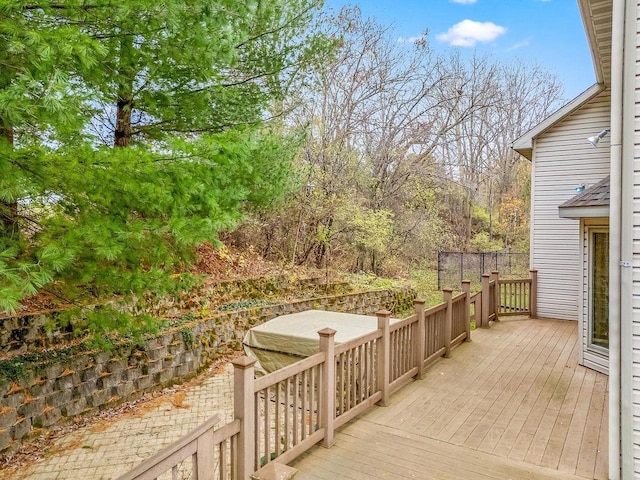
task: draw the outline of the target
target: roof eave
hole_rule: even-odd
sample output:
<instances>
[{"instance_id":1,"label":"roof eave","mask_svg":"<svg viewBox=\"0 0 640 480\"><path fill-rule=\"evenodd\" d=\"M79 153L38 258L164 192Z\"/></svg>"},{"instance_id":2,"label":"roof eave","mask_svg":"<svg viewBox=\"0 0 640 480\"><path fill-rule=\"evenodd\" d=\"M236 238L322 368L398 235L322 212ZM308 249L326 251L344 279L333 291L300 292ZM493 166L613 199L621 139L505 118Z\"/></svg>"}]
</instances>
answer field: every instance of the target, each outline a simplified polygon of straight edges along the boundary
<instances>
[{"instance_id":1,"label":"roof eave","mask_svg":"<svg viewBox=\"0 0 640 480\"><path fill-rule=\"evenodd\" d=\"M609 216L610 209L608 205L602 205L600 206L572 207L559 207L559 218L566 218L577 219L584 218L608 218Z\"/></svg>"},{"instance_id":2,"label":"roof eave","mask_svg":"<svg viewBox=\"0 0 640 480\"><path fill-rule=\"evenodd\" d=\"M539 136L602 92L605 88L604 84L600 83L596 83L559 109L533 128L517 139L512 143L511 147L526 158L532 161L533 153L533 140Z\"/></svg>"},{"instance_id":3,"label":"roof eave","mask_svg":"<svg viewBox=\"0 0 640 480\"><path fill-rule=\"evenodd\" d=\"M579 9L590 49L591 54L594 67L594 71L596 80L596 84L604 83L604 74L603 69L598 52L598 47L597 38L592 17L591 16L591 12L589 0L578 0Z\"/></svg>"}]
</instances>

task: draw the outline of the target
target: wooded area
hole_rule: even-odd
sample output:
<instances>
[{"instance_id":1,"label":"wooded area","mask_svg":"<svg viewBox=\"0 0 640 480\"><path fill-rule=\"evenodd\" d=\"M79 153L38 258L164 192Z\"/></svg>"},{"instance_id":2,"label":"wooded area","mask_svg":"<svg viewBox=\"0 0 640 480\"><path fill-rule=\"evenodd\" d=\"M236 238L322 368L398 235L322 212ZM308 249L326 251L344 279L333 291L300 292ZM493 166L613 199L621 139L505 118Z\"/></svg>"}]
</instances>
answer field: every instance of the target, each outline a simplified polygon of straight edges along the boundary
<instances>
[{"instance_id":1,"label":"wooded area","mask_svg":"<svg viewBox=\"0 0 640 480\"><path fill-rule=\"evenodd\" d=\"M431 48L428 32L414 42L401 41L392 28L362 17L357 8L322 17L321 32L339 42L332 60L309 75L303 89L287 101L300 104L288 117L288 125L307 130L306 142L297 163L299 188L284 207L254 215L232 239L258 246L266 256L299 264L338 265L344 268L391 274L405 271L408 265L423 267L433 261L437 250L488 250L513 248L528 251L529 164L510 148L511 142L553 111L559 104L563 89L556 77L533 63L503 64L488 56L463 57L458 49L442 56Z\"/></svg>"},{"instance_id":2,"label":"wooded area","mask_svg":"<svg viewBox=\"0 0 640 480\"><path fill-rule=\"evenodd\" d=\"M196 258L195 249L204 242L223 241L261 252L266 258L289 264L393 274L428 265L439 249L527 249L529 164L512 151L509 143L556 108L563 92L557 77L530 63L503 64L489 57L465 57L455 50L443 56L431 48L428 32L415 42L400 41L392 28L362 17L357 7L331 13L315 0L246 1L134 1L77 0L32 2L0 0L0 309L11 313L25 297L44 291L79 307L97 296L132 295L152 291L159 294L190 286L195 279L185 273ZM98 311L93 322L106 331L119 326L134 330L144 323L112 312L108 318Z\"/></svg>"}]
</instances>

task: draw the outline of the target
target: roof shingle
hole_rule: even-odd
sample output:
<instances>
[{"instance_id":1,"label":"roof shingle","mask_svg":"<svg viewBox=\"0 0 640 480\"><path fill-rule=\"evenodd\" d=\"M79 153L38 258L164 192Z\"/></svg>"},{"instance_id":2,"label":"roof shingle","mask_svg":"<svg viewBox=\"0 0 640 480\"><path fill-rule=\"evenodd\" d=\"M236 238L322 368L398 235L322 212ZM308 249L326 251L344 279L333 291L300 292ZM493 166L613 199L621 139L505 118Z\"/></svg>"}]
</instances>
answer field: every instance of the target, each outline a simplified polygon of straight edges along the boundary
<instances>
[{"instance_id":1,"label":"roof shingle","mask_svg":"<svg viewBox=\"0 0 640 480\"><path fill-rule=\"evenodd\" d=\"M567 201L560 205L559 208L591 207L596 206L609 206L610 202L610 176L608 176Z\"/></svg>"}]
</instances>

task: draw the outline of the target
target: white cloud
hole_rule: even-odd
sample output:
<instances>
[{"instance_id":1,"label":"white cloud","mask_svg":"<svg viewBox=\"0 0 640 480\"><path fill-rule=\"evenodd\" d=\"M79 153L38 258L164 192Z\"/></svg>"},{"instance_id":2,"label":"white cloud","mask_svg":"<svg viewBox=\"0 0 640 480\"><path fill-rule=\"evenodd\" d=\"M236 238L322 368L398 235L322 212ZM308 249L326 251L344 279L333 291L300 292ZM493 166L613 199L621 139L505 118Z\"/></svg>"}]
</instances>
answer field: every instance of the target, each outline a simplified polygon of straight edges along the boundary
<instances>
[{"instance_id":1,"label":"white cloud","mask_svg":"<svg viewBox=\"0 0 640 480\"><path fill-rule=\"evenodd\" d=\"M446 33L437 35L438 41L446 42L453 46L466 47L472 47L479 43L489 42L506 33L507 29L492 22L478 22L466 19L451 27Z\"/></svg>"},{"instance_id":2,"label":"white cloud","mask_svg":"<svg viewBox=\"0 0 640 480\"><path fill-rule=\"evenodd\" d=\"M477 0L450 0L454 3L463 4L472 4L476 3ZM547 0L542 0L545 1Z\"/></svg>"},{"instance_id":3,"label":"white cloud","mask_svg":"<svg viewBox=\"0 0 640 480\"><path fill-rule=\"evenodd\" d=\"M506 50L511 51L512 51L529 46L532 37L529 37L524 40L513 45Z\"/></svg>"}]
</instances>

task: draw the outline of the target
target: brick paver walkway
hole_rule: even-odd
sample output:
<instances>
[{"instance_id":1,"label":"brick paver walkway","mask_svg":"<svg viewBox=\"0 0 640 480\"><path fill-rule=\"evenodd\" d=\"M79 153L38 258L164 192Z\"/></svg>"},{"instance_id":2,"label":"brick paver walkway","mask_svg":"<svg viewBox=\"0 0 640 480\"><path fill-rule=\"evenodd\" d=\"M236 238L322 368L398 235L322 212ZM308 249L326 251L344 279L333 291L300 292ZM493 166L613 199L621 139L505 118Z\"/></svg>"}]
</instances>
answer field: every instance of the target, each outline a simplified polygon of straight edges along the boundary
<instances>
[{"instance_id":1,"label":"brick paver walkway","mask_svg":"<svg viewBox=\"0 0 640 480\"><path fill-rule=\"evenodd\" d=\"M85 427L59 438L51 452L43 461L19 470L10 477L19 480L65 480L69 479L96 480L114 479L195 428L216 413L221 413L225 423L232 420L233 398L233 368L230 363L224 372L207 378L200 384L186 389L184 399L181 393L164 397L152 408L142 407L139 412L128 413L120 418Z\"/></svg>"}]
</instances>

